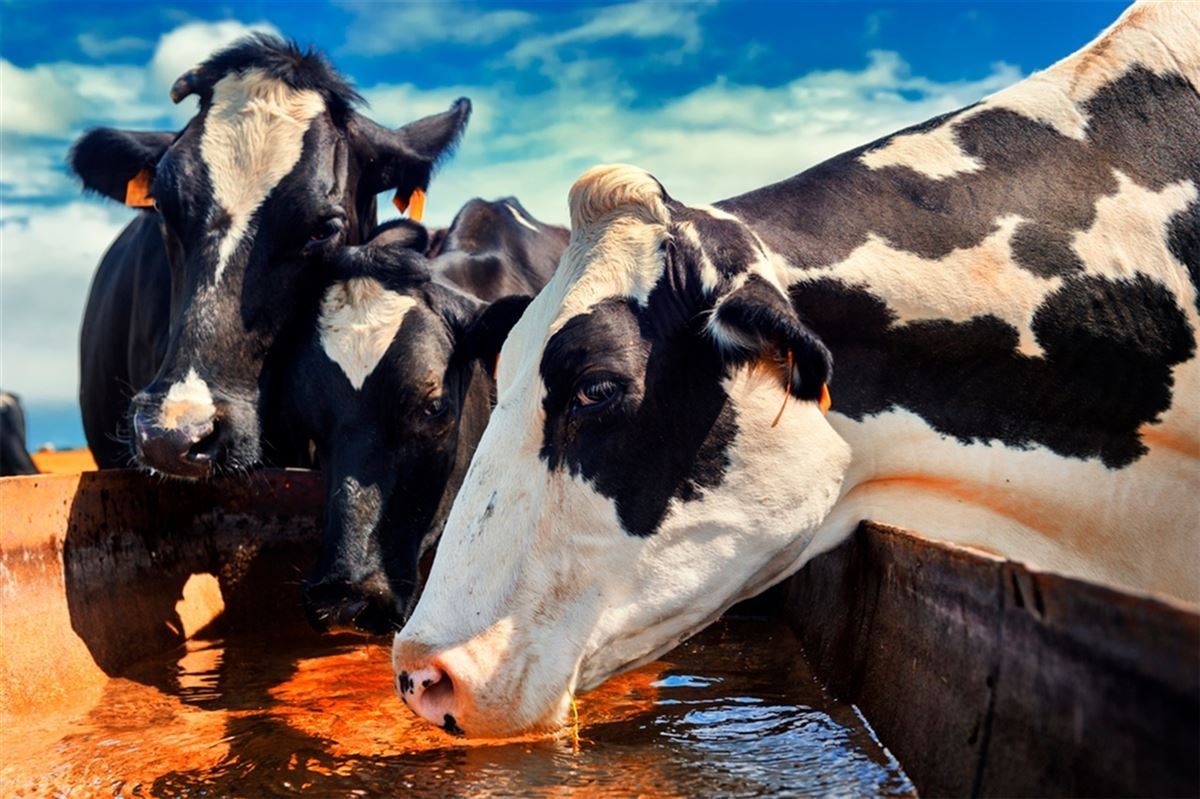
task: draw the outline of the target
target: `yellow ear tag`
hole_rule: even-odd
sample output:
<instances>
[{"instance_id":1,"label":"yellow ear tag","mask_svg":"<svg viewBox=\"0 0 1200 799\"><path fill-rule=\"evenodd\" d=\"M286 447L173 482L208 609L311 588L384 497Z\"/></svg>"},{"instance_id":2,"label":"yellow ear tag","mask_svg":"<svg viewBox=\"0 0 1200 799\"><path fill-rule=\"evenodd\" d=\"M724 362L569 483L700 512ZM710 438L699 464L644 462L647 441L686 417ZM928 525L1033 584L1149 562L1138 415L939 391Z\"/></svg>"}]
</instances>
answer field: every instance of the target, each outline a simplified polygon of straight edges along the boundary
<instances>
[{"instance_id":1,"label":"yellow ear tag","mask_svg":"<svg viewBox=\"0 0 1200 799\"><path fill-rule=\"evenodd\" d=\"M827 384L823 384L819 401L819 407L822 413L827 415L832 403L831 396Z\"/></svg>"},{"instance_id":2,"label":"yellow ear tag","mask_svg":"<svg viewBox=\"0 0 1200 799\"><path fill-rule=\"evenodd\" d=\"M151 173L148 168L142 168L133 178L128 181L126 189L125 204L130 207L140 208L153 207L153 200L150 194Z\"/></svg>"},{"instance_id":3,"label":"yellow ear tag","mask_svg":"<svg viewBox=\"0 0 1200 799\"><path fill-rule=\"evenodd\" d=\"M426 196L424 190L418 188L413 191L410 197L406 200L397 192L392 199L393 204L399 211L402 215L407 210L411 219L418 222L422 220Z\"/></svg>"}]
</instances>

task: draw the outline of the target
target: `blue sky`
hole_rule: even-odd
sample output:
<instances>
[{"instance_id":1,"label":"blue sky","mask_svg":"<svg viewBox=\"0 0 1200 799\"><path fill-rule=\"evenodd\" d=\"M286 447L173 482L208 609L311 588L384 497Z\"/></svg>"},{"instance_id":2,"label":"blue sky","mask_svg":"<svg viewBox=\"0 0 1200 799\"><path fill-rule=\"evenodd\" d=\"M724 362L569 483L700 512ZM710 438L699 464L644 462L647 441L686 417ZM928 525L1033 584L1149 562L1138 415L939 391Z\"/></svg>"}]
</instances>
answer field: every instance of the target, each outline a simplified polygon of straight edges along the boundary
<instances>
[{"instance_id":1,"label":"blue sky","mask_svg":"<svg viewBox=\"0 0 1200 799\"><path fill-rule=\"evenodd\" d=\"M567 188L578 174L593 163L624 160L651 169L683 201L713 201L782 178L857 144L978 99L1080 48L1117 17L1126 4L1105 2L1039 3L634 2L621 4L268 2L191 4L0 2L0 193L0 385L25 396L31 409L69 401L76 391L76 333L88 282L101 253L130 215L126 209L80 194L62 164L72 138L91 125L173 129L193 111L191 99L176 109L166 98L171 81L213 49L253 28L272 30L324 49L367 95L374 118L392 126L445 108L457 95L471 96L477 112L458 155L433 182L427 215L431 223L445 223L466 199L516 194L539 218L563 222Z\"/></svg>"}]
</instances>

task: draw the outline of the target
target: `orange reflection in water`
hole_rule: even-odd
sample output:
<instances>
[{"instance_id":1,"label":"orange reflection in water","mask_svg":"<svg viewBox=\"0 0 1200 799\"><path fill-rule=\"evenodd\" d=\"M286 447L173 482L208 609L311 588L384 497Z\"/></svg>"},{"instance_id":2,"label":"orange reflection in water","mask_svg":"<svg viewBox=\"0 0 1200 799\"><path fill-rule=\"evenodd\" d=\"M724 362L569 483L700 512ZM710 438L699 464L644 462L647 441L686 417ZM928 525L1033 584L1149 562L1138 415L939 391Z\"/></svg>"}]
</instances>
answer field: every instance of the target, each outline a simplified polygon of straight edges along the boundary
<instances>
[{"instance_id":1,"label":"orange reflection in water","mask_svg":"<svg viewBox=\"0 0 1200 799\"><path fill-rule=\"evenodd\" d=\"M123 678L110 680L96 705L73 716L3 719L4 745L0 754L0 795L193 796L333 795L644 796L757 795L773 793L911 795L911 784L851 708L830 701L815 682L789 632L774 623L726 621L661 660L613 680L579 700L581 739L577 747L564 735L495 742L457 740L416 720L393 693L388 646L336 640L195 642L167 657L143 664Z\"/></svg>"}]
</instances>

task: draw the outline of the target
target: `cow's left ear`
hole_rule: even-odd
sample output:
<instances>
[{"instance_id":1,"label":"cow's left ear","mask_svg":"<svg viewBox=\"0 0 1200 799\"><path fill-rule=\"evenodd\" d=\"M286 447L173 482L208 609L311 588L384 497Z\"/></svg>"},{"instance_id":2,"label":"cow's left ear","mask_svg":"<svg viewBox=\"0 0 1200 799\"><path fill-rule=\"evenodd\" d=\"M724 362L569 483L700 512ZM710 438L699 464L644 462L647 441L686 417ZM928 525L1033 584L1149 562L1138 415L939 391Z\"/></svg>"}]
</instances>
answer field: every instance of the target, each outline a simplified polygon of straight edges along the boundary
<instances>
[{"instance_id":1,"label":"cow's left ear","mask_svg":"<svg viewBox=\"0 0 1200 799\"><path fill-rule=\"evenodd\" d=\"M73 145L68 159L71 168L81 179L86 189L97 192L117 201L137 206L150 205L145 200L152 195L152 177L159 160L174 140L175 134L171 132L154 132L128 131L109 128L97 128L87 132ZM139 196L131 198L131 190Z\"/></svg>"},{"instance_id":2,"label":"cow's left ear","mask_svg":"<svg viewBox=\"0 0 1200 799\"><path fill-rule=\"evenodd\" d=\"M832 377L832 355L817 335L800 320L787 297L760 276L752 274L743 285L727 294L718 301L708 321L708 330L729 366L742 366L769 358L790 367L792 373L782 372L782 381L796 399L822 400L824 388Z\"/></svg>"},{"instance_id":3,"label":"cow's left ear","mask_svg":"<svg viewBox=\"0 0 1200 799\"><path fill-rule=\"evenodd\" d=\"M426 191L433 172L440 161L451 154L466 128L471 112L471 102L466 98L460 98L445 112L420 119L396 130L389 130L360 115L355 115L350 122L352 142L362 169L360 190L373 195L394 188L398 197L406 200L417 190Z\"/></svg>"},{"instance_id":4,"label":"cow's left ear","mask_svg":"<svg viewBox=\"0 0 1200 799\"><path fill-rule=\"evenodd\" d=\"M499 355L505 340L532 300L529 296L513 295L495 300L480 312L462 328L456 348L456 357L466 359L478 359L489 375L495 376Z\"/></svg>"}]
</instances>

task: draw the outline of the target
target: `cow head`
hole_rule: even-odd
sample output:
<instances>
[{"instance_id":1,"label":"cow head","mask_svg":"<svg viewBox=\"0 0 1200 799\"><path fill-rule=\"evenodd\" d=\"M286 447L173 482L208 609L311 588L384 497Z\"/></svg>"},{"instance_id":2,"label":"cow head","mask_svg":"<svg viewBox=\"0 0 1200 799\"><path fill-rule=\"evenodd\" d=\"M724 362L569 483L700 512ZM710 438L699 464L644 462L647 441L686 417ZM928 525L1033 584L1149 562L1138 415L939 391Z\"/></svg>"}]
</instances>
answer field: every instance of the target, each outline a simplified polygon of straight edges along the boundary
<instances>
[{"instance_id":1,"label":"cow head","mask_svg":"<svg viewBox=\"0 0 1200 799\"><path fill-rule=\"evenodd\" d=\"M318 563L304 585L304 602L311 621L318 629L389 633L399 629L415 601L420 558L433 546L488 417L494 397L493 367L503 339L529 299L515 296L489 305L433 278L423 251L427 234L416 225L401 223L390 225L366 246L344 248L335 258L335 279L325 288L316 325L289 366L288 417L314 445L328 489L324 536Z\"/></svg>"},{"instance_id":2,"label":"cow head","mask_svg":"<svg viewBox=\"0 0 1200 799\"><path fill-rule=\"evenodd\" d=\"M471 735L505 735L559 724L575 691L591 689L615 673L654 658L702 628L737 600L753 595L790 573L838 495L850 454L817 407L832 366L827 349L796 315L780 283L779 267L749 227L714 209L689 208L670 199L653 176L631 167L600 167L585 174L571 190L572 238L558 270L513 329L500 356L497 404L451 511L423 596L393 648L398 691L413 710L434 724Z\"/></svg>"},{"instance_id":3,"label":"cow head","mask_svg":"<svg viewBox=\"0 0 1200 799\"><path fill-rule=\"evenodd\" d=\"M134 205L151 206L159 216L172 276L171 326L165 355L154 381L138 390L131 403L134 455L145 465L169 475L199 478L221 468L244 468L260 460L259 386L266 354L307 302L315 302L323 259L341 245L360 243L376 222L376 194L393 188L402 199L426 187L436 162L451 150L466 125L471 105L462 98L449 111L391 131L356 113L357 94L320 56L266 35L244 39L178 79L171 93L176 102L192 94L199 98L199 111L179 133L92 130L72 149L71 164L86 188Z\"/></svg>"}]
</instances>

